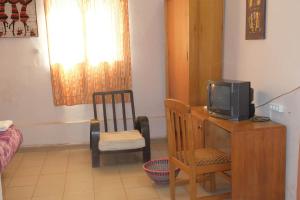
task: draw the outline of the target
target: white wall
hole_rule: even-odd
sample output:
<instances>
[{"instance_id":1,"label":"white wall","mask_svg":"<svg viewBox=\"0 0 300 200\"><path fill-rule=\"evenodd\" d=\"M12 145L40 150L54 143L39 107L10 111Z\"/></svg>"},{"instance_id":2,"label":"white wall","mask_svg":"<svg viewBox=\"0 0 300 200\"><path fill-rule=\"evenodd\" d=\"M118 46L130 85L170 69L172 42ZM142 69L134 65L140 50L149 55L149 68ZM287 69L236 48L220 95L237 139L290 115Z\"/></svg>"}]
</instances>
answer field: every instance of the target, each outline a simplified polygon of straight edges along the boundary
<instances>
[{"instance_id":1,"label":"white wall","mask_svg":"<svg viewBox=\"0 0 300 200\"><path fill-rule=\"evenodd\" d=\"M246 0L226 0L225 19L224 76L226 78L251 81L253 87L255 91L255 101L256 105L263 103L273 97L295 88L300 85L300 62L299 58L300 46L300 26L296 24L300 16L300 0L276 0L268 1L267 10L267 40L245 41ZM300 98L300 90L277 100L274 102L285 106L285 111L282 115L269 111L268 106L258 110L256 114L271 116L273 120L283 123L287 126L287 145L286 180L286 200L296 200L296 187L300 125L299 121L300 117L300 108L299 104Z\"/></svg>"},{"instance_id":2,"label":"white wall","mask_svg":"<svg viewBox=\"0 0 300 200\"><path fill-rule=\"evenodd\" d=\"M24 132L24 146L52 144L64 144L68 143L77 144L88 143L89 137L89 124L87 121L92 118L93 114L91 105L84 105L68 107L55 107L52 102L52 93L50 79L48 59L48 52L46 30L42 0L36 0L39 30L39 38L11 39L0 39L0 120L9 119L14 120L16 125ZM165 137L165 126L163 102L165 92L164 83L164 64L165 60L164 35L164 28L163 19L164 15L163 0L157 0L145 1L137 0L129 0L130 25L131 35L132 61L133 85L137 115L147 115L150 121L151 137Z\"/></svg>"}]
</instances>

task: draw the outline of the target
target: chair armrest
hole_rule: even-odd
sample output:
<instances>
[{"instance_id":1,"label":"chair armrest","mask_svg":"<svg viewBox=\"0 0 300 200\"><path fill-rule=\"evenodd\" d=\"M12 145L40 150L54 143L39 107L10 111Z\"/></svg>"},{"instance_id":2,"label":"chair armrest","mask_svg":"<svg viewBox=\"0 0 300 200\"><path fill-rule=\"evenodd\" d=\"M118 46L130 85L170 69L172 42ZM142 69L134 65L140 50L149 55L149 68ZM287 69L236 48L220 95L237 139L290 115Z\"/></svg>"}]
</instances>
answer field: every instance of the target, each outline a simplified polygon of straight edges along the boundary
<instances>
[{"instance_id":1,"label":"chair armrest","mask_svg":"<svg viewBox=\"0 0 300 200\"><path fill-rule=\"evenodd\" d=\"M97 152L99 151L98 149L98 145L100 137L100 122L98 120L92 119L90 122L90 146L93 152Z\"/></svg>"},{"instance_id":2,"label":"chair armrest","mask_svg":"<svg viewBox=\"0 0 300 200\"><path fill-rule=\"evenodd\" d=\"M140 132L144 138L145 140L145 147L143 149L143 161L146 162L150 160L151 158L151 150L150 145L151 147L150 140L150 133L149 122L148 118L144 116L139 116L141 117L137 117L134 124L134 128Z\"/></svg>"},{"instance_id":3,"label":"chair armrest","mask_svg":"<svg viewBox=\"0 0 300 200\"><path fill-rule=\"evenodd\" d=\"M141 116L137 117L135 121L134 126L135 129L140 131L141 135L142 134L146 141L150 141L150 134L149 121L147 117L145 116Z\"/></svg>"},{"instance_id":4,"label":"chair armrest","mask_svg":"<svg viewBox=\"0 0 300 200\"><path fill-rule=\"evenodd\" d=\"M93 119L91 119L90 122L90 132L98 131L99 133L100 129L100 124L99 120Z\"/></svg>"}]
</instances>

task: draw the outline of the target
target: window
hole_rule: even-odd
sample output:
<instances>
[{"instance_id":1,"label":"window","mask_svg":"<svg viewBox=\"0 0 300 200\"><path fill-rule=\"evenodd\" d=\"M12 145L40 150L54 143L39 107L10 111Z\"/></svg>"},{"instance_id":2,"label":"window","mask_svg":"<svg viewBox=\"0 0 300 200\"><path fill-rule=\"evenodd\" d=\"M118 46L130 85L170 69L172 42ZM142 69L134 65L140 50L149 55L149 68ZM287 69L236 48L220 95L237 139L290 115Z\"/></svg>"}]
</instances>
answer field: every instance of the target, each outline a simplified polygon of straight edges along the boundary
<instances>
[{"instance_id":1,"label":"window","mask_svg":"<svg viewBox=\"0 0 300 200\"><path fill-rule=\"evenodd\" d=\"M95 91L104 91L131 88L131 63L129 34L128 11L128 4L127 0L45 0L45 7L48 35L49 54L51 69L51 73L54 103L56 105L70 105L91 103L92 99L92 93Z\"/></svg>"}]
</instances>

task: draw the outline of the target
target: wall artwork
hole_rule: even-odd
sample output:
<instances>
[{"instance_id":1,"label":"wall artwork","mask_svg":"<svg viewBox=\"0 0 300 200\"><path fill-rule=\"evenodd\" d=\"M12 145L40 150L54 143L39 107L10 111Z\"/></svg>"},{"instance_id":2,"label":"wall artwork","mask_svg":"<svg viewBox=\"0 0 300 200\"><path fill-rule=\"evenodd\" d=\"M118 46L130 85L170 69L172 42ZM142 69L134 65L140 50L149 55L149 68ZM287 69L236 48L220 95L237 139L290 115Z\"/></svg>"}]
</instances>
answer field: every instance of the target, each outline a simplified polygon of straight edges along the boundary
<instances>
[{"instance_id":1,"label":"wall artwork","mask_svg":"<svg viewBox=\"0 0 300 200\"><path fill-rule=\"evenodd\" d=\"M250 40L265 39L265 35L266 15L266 0L245 0L247 1L246 16L246 40Z\"/></svg>"},{"instance_id":2,"label":"wall artwork","mask_svg":"<svg viewBox=\"0 0 300 200\"><path fill-rule=\"evenodd\" d=\"M13 38L34 37L38 37L38 30L36 12L36 7L35 0L0 0L0 38Z\"/></svg>"}]
</instances>

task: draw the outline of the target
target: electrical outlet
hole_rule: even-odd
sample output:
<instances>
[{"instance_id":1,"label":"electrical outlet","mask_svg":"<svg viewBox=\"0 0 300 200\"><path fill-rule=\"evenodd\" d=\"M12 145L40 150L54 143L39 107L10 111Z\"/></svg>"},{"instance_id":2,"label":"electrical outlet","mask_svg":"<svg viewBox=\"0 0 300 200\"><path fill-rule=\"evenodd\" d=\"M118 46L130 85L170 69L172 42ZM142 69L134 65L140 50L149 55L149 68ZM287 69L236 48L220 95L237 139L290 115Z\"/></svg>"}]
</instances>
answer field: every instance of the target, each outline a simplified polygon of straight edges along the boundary
<instances>
[{"instance_id":1,"label":"electrical outlet","mask_svg":"<svg viewBox=\"0 0 300 200\"><path fill-rule=\"evenodd\" d=\"M273 111L283 113L284 111L284 109L283 105L277 104L270 104L270 109Z\"/></svg>"}]
</instances>

